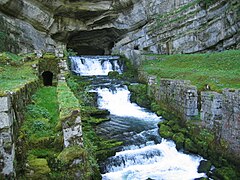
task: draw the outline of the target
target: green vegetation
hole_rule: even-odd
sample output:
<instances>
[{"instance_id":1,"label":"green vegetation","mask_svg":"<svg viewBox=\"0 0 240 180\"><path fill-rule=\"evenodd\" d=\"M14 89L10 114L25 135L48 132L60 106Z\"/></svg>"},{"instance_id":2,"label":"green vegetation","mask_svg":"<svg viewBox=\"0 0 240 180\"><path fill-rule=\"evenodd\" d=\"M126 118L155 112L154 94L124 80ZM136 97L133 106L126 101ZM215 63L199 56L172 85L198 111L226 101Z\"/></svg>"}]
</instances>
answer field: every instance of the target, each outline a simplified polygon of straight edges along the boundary
<instances>
[{"instance_id":1,"label":"green vegetation","mask_svg":"<svg viewBox=\"0 0 240 180\"><path fill-rule=\"evenodd\" d=\"M147 85L143 84L132 84L128 86L128 88L131 93L130 101L133 102L134 102L143 107L148 108L149 108L151 103L149 98L148 96L147 89Z\"/></svg>"},{"instance_id":2,"label":"green vegetation","mask_svg":"<svg viewBox=\"0 0 240 180\"><path fill-rule=\"evenodd\" d=\"M88 86L90 83L83 78L85 77L74 76L70 76L67 80L69 87L72 89L76 96L79 100L81 107L81 114L83 125L83 136L85 148L86 148L88 152L92 155L92 159L96 159L99 161L103 160L108 157L114 155L116 151L115 148L121 145L122 143L115 140L111 140L101 137L97 135L94 129L99 123L110 120L105 116L109 114L106 110L101 110L95 107L94 105L96 100L94 95L89 92L88 91Z\"/></svg>"},{"instance_id":3,"label":"green vegetation","mask_svg":"<svg viewBox=\"0 0 240 180\"><path fill-rule=\"evenodd\" d=\"M164 138L173 140L176 144L177 149L183 150L188 153L198 154L209 160L208 163L210 163L216 167L216 170L212 173L207 172L207 174L210 178L217 179L236 179L239 175L240 171L236 168L237 163L229 159L229 153L227 150L227 143L221 140L221 142L214 133L202 128L201 122L197 120L184 122L168 110L168 111L156 102L152 102L151 106L152 110L156 112L161 115L164 115L165 120L160 122L158 125L159 127L159 134Z\"/></svg>"},{"instance_id":4,"label":"green vegetation","mask_svg":"<svg viewBox=\"0 0 240 180\"><path fill-rule=\"evenodd\" d=\"M0 90L0 94L4 94L8 91L14 91L18 89L24 85L28 82L35 81L38 79L36 72L32 67L32 65L37 63L37 61L28 61L24 63L23 64L23 59L26 59L26 57L17 56L17 55L10 53L3 53L5 54L0 54L0 85L1 83ZM30 59L33 60L35 59Z\"/></svg>"},{"instance_id":5,"label":"green vegetation","mask_svg":"<svg viewBox=\"0 0 240 180\"><path fill-rule=\"evenodd\" d=\"M240 50L231 50L218 53L196 54L191 54L161 55L146 55L147 57L150 56L155 57L155 60L150 60L146 61L142 64L141 69L151 75L157 75L158 79L163 78L178 79L191 80L192 85L196 85L199 90L204 90L206 85L210 86L211 90L219 91L221 92L223 88L240 88Z\"/></svg>"},{"instance_id":6,"label":"green vegetation","mask_svg":"<svg viewBox=\"0 0 240 180\"><path fill-rule=\"evenodd\" d=\"M32 98L33 100L33 104L28 105L27 108L26 119L24 123L21 128L21 132L27 139L29 145L33 145L39 147L41 147L41 143L45 144L45 141L51 142L56 134L55 129L56 124L57 126L59 112L58 111L58 105L57 98L56 87L43 87L37 91L35 95L34 94Z\"/></svg>"},{"instance_id":7,"label":"green vegetation","mask_svg":"<svg viewBox=\"0 0 240 180\"><path fill-rule=\"evenodd\" d=\"M19 151L17 155L21 160L19 161L22 165L27 160L29 166L19 165L18 171L20 175L24 177L39 178L47 178L52 168L49 162L50 160L55 158L55 154L57 154L62 151L63 142L61 132L58 132L55 127L56 127L59 117L57 95L56 87L41 87L32 97L32 104L28 104L25 115L25 120L22 126L21 125L18 141L22 142L21 148L23 149L21 155ZM29 174L30 170L34 171L34 174Z\"/></svg>"},{"instance_id":8,"label":"green vegetation","mask_svg":"<svg viewBox=\"0 0 240 180\"><path fill-rule=\"evenodd\" d=\"M71 115L72 111L77 110L79 110L79 104L78 100L73 93L69 88L65 82L59 82L57 88L58 95L58 99L60 110L60 119L64 119L66 117Z\"/></svg>"}]
</instances>

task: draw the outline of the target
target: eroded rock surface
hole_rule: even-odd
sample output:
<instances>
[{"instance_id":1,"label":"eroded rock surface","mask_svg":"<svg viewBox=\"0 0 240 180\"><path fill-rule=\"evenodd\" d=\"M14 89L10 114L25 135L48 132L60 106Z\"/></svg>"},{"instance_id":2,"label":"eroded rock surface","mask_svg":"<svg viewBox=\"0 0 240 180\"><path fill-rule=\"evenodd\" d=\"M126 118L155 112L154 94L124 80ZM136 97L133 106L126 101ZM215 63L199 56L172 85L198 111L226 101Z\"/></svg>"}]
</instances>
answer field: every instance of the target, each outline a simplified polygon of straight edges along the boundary
<instances>
[{"instance_id":1,"label":"eroded rock surface","mask_svg":"<svg viewBox=\"0 0 240 180\"><path fill-rule=\"evenodd\" d=\"M176 53L190 53L217 50L222 50L230 48L239 48L239 31L240 27L239 4L238 0L219 0L207 7L202 1L188 0L176 0L172 1L154 0L85 0L81 1L75 0L50 0L46 1L42 0L21 0L17 1L11 0L2 0L0 3L1 20L6 27L7 35L13 37L18 47L9 47L10 49L23 52L30 51L34 49L40 49L48 51L54 51L54 48L62 48L67 47L79 52L79 54L109 54L113 52L123 54L128 57L136 59L134 51L153 53L169 54Z\"/></svg>"}]
</instances>

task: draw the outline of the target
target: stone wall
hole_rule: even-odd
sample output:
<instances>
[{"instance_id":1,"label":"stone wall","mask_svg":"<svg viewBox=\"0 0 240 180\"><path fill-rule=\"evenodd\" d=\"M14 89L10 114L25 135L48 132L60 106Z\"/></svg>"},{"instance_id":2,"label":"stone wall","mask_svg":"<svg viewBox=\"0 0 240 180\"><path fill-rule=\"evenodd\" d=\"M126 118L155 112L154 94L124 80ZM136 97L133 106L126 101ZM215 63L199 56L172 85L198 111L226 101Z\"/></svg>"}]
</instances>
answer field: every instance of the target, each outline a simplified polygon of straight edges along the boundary
<instances>
[{"instance_id":1,"label":"stone wall","mask_svg":"<svg viewBox=\"0 0 240 180\"><path fill-rule=\"evenodd\" d=\"M201 113L201 119L203 122L203 126L215 132L217 137L220 139L223 139L228 142L230 152L240 159L239 155L240 149L240 94L240 90L236 90L224 89L222 94L214 92L201 92L201 106L202 104Z\"/></svg>"},{"instance_id":2,"label":"stone wall","mask_svg":"<svg viewBox=\"0 0 240 180\"><path fill-rule=\"evenodd\" d=\"M10 92L7 96L0 97L0 154L0 178L5 176L8 177L15 177L15 170L14 166L17 164L14 164L16 147L17 139L18 134L17 133L24 119L24 115L23 113L26 106L29 102L32 95L37 89L39 84L38 80L34 81L26 84L21 88L14 92Z\"/></svg>"},{"instance_id":3,"label":"stone wall","mask_svg":"<svg viewBox=\"0 0 240 180\"><path fill-rule=\"evenodd\" d=\"M183 120L188 120L197 119L198 117L198 98L197 87L191 85L189 80L181 80L165 79L161 79L158 81L155 76L148 76L144 73L139 72L139 77L142 82L143 81L148 82L148 95L151 96L164 107L172 111L176 115Z\"/></svg>"},{"instance_id":4,"label":"stone wall","mask_svg":"<svg viewBox=\"0 0 240 180\"><path fill-rule=\"evenodd\" d=\"M66 148L72 146L78 146L82 147L83 145L83 141L82 124L81 120L79 102L71 90L67 85L65 78L66 73L69 71L68 68L66 60L61 60L59 63L60 74L59 72L58 77L58 89L60 89L58 94L58 98L62 98L65 97L59 94L62 94L61 89L63 87L68 91L68 95L64 94L67 96L65 98L71 99L72 102L75 107L68 107L67 103L63 103L63 102L59 100L59 106L60 118L62 125L63 136L64 142L64 147Z\"/></svg>"},{"instance_id":5,"label":"stone wall","mask_svg":"<svg viewBox=\"0 0 240 180\"><path fill-rule=\"evenodd\" d=\"M224 89L222 93L219 93L211 91L202 91L200 97L198 96L197 87L190 85L190 81L183 80L163 79L157 80L155 76L150 76L143 72L139 71L139 78L140 80L148 83L148 95L157 101L163 107L183 120L187 121L197 119L201 120L201 127L206 128L215 134L216 139L221 143L226 142L227 148L230 151L227 153L233 155L229 158L233 158L240 160L240 116L240 90ZM198 106L201 107L201 110L198 109ZM200 117L198 116L200 113Z\"/></svg>"},{"instance_id":6,"label":"stone wall","mask_svg":"<svg viewBox=\"0 0 240 180\"><path fill-rule=\"evenodd\" d=\"M187 120L196 119L196 116L198 116L197 102L198 98L197 90L196 86L194 86L190 85L190 81L184 80L183 80L160 79L159 95L158 100L165 106L173 111L180 116L183 120Z\"/></svg>"}]
</instances>

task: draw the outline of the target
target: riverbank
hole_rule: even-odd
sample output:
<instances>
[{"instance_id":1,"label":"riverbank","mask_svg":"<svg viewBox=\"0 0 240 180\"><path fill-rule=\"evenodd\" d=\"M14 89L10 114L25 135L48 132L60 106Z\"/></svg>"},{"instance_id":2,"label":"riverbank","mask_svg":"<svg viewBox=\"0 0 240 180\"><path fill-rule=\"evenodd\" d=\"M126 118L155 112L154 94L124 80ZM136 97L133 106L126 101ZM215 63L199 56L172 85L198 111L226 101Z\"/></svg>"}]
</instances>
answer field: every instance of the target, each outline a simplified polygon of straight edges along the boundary
<instances>
[{"instance_id":1,"label":"riverbank","mask_svg":"<svg viewBox=\"0 0 240 180\"><path fill-rule=\"evenodd\" d=\"M143 85L130 89L136 92L137 102L141 104L141 102L146 102L144 94L147 94L152 103L148 103L152 110L167 120L159 124L160 132L161 136L168 139L172 139L176 142L178 149L183 149L188 152L193 153L197 153L210 160L217 169L214 175L209 174L214 178L227 179L237 179L239 176L239 160L238 153L232 153L232 151L237 151L238 131L238 105L233 105L233 111L234 115L227 118L228 114L228 110L232 108L230 98L227 93L237 94L231 97L233 101L239 98L238 90L227 90L223 88L239 88L239 74L240 70L239 67L240 51L228 51L219 53L205 54L179 55L145 55L145 60L139 69L139 79L149 85L145 87ZM227 128L223 128L227 119L233 124ZM233 139L228 139L226 134L234 131ZM223 96L219 93L220 99L216 99L218 92L224 92ZM215 89L216 92L208 92Z\"/></svg>"}]
</instances>

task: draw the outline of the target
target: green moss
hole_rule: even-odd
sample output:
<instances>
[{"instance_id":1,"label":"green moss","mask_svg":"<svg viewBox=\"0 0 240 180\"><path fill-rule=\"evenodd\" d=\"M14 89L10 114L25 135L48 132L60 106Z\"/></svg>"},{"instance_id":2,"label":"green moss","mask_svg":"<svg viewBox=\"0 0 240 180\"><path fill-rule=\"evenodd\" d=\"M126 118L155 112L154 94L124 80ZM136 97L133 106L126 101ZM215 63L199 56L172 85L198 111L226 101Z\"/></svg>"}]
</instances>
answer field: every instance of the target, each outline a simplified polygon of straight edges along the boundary
<instances>
[{"instance_id":1,"label":"green moss","mask_svg":"<svg viewBox=\"0 0 240 180\"><path fill-rule=\"evenodd\" d=\"M214 171L214 175L216 179L231 180L235 180L235 179L237 180L239 178L239 174L236 173L236 169L235 171L232 167L221 167L223 168L218 168Z\"/></svg>"},{"instance_id":2,"label":"green moss","mask_svg":"<svg viewBox=\"0 0 240 180\"><path fill-rule=\"evenodd\" d=\"M178 79L191 80L191 84L196 85L199 90L204 90L207 83L210 86L211 90L221 92L223 88L240 88L240 84L238 83L240 80L240 50L231 50L218 53L199 54L183 55L185 54L167 55L154 55L155 60L146 61L142 64L141 69L146 72L150 75L155 75L158 79L163 78Z\"/></svg>"},{"instance_id":3,"label":"green moss","mask_svg":"<svg viewBox=\"0 0 240 180\"><path fill-rule=\"evenodd\" d=\"M172 138L175 142L176 144L177 149L181 149L185 146L183 146L185 141L185 136L181 133L177 133L173 135Z\"/></svg>"},{"instance_id":4,"label":"green moss","mask_svg":"<svg viewBox=\"0 0 240 180\"><path fill-rule=\"evenodd\" d=\"M168 139L172 139L173 135L173 133L170 127L162 123L159 124L160 127L159 132L161 136L162 137Z\"/></svg>"},{"instance_id":5,"label":"green moss","mask_svg":"<svg viewBox=\"0 0 240 180\"><path fill-rule=\"evenodd\" d=\"M56 59L55 54L51 53L46 53L43 55L43 59L48 59L49 60L50 59L55 60Z\"/></svg>"},{"instance_id":6,"label":"green moss","mask_svg":"<svg viewBox=\"0 0 240 180\"><path fill-rule=\"evenodd\" d=\"M30 104L27 106L26 119L23 124L21 128L21 130L25 135L26 133L27 138L29 141L29 143L31 143L35 146L41 146L41 144L46 144L48 141L48 143L52 141L52 137L54 137L56 132L54 131L55 127L57 124L59 115L58 108L57 96L56 91L56 87L44 87L39 89L33 97L32 97L34 104Z\"/></svg>"},{"instance_id":7,"label":"green moss","mask_svg":"<svg viewBox=\"0 0 240 180\"><path fill-rule=\"evenodd\" d=\"M79 110L79 102L77 98L75 96L71 90L67 85L65 82L59 82L57 87L58 99L60 111L60 119L63 119L71 115L74 110Z\"/></svg>"},{"instance_id":8,"label":"green moss","mask_svg":"<svg viewBox=\"0 0 240 180\"><path fill-rule=\"evenodd\" d=\"M35 178L46 179L51 171L48 165L48 163L46 159L42 158L37 158L33 156L32 156L28 157L28 159L29 169L33 170L34 173L33 174L29 173L28 177L31 178Z\"/></svg>"},{"instance_id":9,"label":"green moss","mask_svg":"<svg viewBox=\"0 0 240 180\"><path fill-rule=\"evenodd\" d=\"M143 107L148 108L150 107L150 100L147 94L147 85L143 84L131 84L133 85L129 85L128 88L131 93L131 97L130 98L131 102L134 102Z\"/></svg>"},{"instance_id":10,"label":"green moss","mask_svg":"<svg viewBox=\"0 0 240 180\"><path fill-rule=\"evenodd\" d=\"M72 160L79 159L83 160L86 155L86 151L82 148L78 146L72 146L70 147L64 148L64 150L58 155L58 159L64 163L67 164L69 164L73 162L74 161Z\"/></svg>"}]
</instances>

